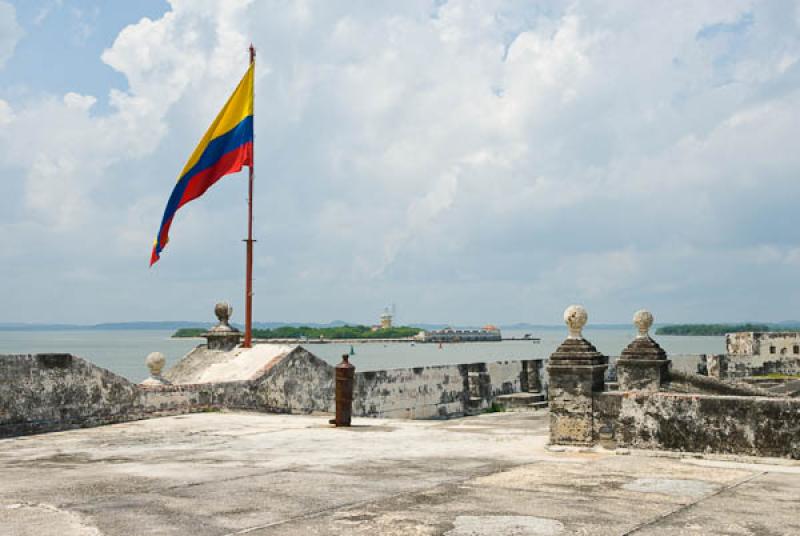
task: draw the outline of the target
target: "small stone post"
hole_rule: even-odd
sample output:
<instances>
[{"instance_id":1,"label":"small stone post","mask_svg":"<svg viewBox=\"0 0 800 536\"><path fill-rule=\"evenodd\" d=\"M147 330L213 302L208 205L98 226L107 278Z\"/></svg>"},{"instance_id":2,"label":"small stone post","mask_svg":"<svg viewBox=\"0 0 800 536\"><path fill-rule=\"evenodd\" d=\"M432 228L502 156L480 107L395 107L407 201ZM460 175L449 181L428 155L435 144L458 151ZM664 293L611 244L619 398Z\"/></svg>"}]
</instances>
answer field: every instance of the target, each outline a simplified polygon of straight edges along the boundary
<instances>
[{"instance_id":1,"label":"small stone post","mask_svg":"<svg viewBox=\"0 0 800 536\"><path fill-rule=\"evenodd\" d=\"M171 383L164 378L163 379L162 372L164 365L165 367L166 360L165 356L159 352L152 352L147 357L145 361L150 373L149 377L140 384L145 385L153 386L158 385L168 385Z\"/></svg>"},{"instance_id":2,"label":"small stone post","mask_svg":"<svg viewBox=\"0 0 800 536\"><path fill-rule=\"evenodd\" d=\"M352 405L354 388L354 379L355 367L349 361L349 355L345 354L342 357L342 362L337 365L335 371L335 396L336 412L335 419L329 420L330 424L333 424L338 427L343 426L347 427L351 426Z\"/></svg>"},{"instance_id":3,"label":"small stone post","mask_svg":"<svg viewBox=\"0 0 800 536\"><path fill-rule=\"evenodd\" d=\"M548 366L549 382L548 392L550 412L550 443L556 445L593 445L593 394L604 391L605 372L608 366L608 358L599 352L590 342L583 338L582 330L588 319L587 311L580 305L572 305L565 310L564 319L569 329L569 336L550 357Z\"/></svg>"},{"instance_id":4,"label":"small stone post","mask_svg":"<svg viewBox=\"0 0 800 536\"><path fill-rule=\"evenodd\" d=\"M207 339L207 349L214 350L229 351L233 349L240 343L241 337L239 330L229 325L229 320L232 313L232 308L227 302L220 302L215 305L214 312L218 319L219 323L202 335Z\"/></svg>"},{"instance_id":5,"label":"small stone post","mask_svg":"<svg viewBox=\"0 0 800 536\"><path fill-rule=\"evenodd\" d=\"M633 323L638 328L638 335L622 352L620 357L616 362L619 391L641 390L654 392L659 390L662 384L667 382L669 377L669 361L665 352L656 341L649 336L649 330L653 323L653 315L644 309L634 313Z\"/></svg>"}]
</instances>

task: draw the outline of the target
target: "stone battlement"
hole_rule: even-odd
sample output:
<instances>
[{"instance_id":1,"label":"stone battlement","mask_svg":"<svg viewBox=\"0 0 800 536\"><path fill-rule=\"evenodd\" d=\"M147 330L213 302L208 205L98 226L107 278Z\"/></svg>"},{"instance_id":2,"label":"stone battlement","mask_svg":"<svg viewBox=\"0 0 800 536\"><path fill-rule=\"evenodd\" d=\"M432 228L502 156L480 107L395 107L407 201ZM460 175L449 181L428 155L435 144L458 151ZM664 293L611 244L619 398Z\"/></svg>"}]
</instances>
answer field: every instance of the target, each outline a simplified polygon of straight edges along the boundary
<instances>
[{"instance_id":1,"label":"stone battlement","mask_svg":"<svg viewBox=\"0 0 800 536\"><path fill-rule=\"evenodd\" d=\"M304 414L334 411L334 367L300 347L272 347L258 345L247 352L215 350L200 346L164 375L168 382L137 384L78 357L67 354L0 355L0 437L110 424L153 417L229 409L239 409L277 413ZM355 380L354 416L407 418L447 418L473 414L491 407L496 396L545 389L542 360L449 365L357 372Z\"/></svg>"},{"instance_id":2,"label":"stone battlement","mask_svg":"<svg viewBox=\"0 0 800 536\"><path fill-rule=\"evenodd\" d=\"M579 334L588 317L581 306L572 306L564 314L571 334L551 358L548 367L550 378L550 439L553 444L589 446L599 444L608 447L626 447L765 456L778 456L800 459L800 400L778 396L755 387L734 384L703 376L673 372L666 354L647 332L654 321L650 312L638 311L633 319L640 333L616 362L618 390L608 391L598 377L608 359L593 350L593 346Z\"/></svg>"}]
</instances>

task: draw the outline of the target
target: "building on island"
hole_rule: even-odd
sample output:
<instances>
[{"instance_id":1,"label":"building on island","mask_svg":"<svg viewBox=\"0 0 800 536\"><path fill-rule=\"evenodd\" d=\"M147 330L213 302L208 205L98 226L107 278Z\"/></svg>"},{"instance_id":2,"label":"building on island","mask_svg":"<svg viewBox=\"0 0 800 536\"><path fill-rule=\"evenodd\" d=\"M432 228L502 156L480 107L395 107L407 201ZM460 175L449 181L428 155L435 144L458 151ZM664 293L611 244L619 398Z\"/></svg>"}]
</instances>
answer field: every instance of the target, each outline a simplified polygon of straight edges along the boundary
<instances>
[{"instance_id":1,"label":"building on island","mask_svg":"<svg viewBox=\"0 0 800 536\"><path fill-rule=\"evenodd\" d=\"M487 325L480 329L456 329L448 327L440 330L422 331L414 338L421 342L443 343L446 342L478 342L501 341L502 337L499 328L492 325Z\"/></svg>"},{"instance_id":2,"label":"building on island","mask_svg":"<svg viewBox=\"0 0 800 536\"><path fill-rule=\"evenodd\" d=\"M800 357L800 332L741 332L726 334L726 346L727 354L737 356L758 356L762 357L791 356Z\"/></svg>"},{"instance_id":3,"label":"building on island","mask_svg":"<svg viewBox=\"0 0 800 536\"><path fill-rule=\"evenodd\" d=\"M380 315L380 329L388 329L392 327L393 317L392 313L387 309Z\"/></svg>"},{"instance_id":4,"label":"building on island","mask_svg":"<svg viewBox=\"0 0 800 536\"><path fill-rule=\"evenodd\" d=\"M383 312L380 316L380 320L379 324L370 326L372 331L376 331L384 329L389 329L393 327L394 308L394 304L392 304L391 307L386 307Z\"/></svg>"}]
</instances>

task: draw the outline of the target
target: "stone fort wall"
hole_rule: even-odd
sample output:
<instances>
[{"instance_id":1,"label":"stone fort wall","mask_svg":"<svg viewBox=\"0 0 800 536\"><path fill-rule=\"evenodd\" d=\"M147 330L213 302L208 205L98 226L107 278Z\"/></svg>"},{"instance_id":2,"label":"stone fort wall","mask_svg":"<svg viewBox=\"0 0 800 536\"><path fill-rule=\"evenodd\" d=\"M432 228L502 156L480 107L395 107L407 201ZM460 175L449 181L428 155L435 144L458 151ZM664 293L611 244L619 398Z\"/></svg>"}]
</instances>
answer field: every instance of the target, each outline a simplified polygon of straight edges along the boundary
<instances>
[{"instance_id":1,"label":"stone fort wall","mask_svg":"<svg viewBox=\"0 0 800 536\"><path fill-rule=\"evenodd\" d=\"M800 459L800 399L684 394L664 392L601 392L594 396L594 412L593 419L595 441L612 438L614 446L650 449L780 457Z\"/></svg>"},{"instance_id":2,"label":"stone fort wall","mask_svg":"<svg viewBox=\"0 0 800 536\"><path fill-rule=\"evenodd\" d=\"M169 415L230 409L303 414L334 411L334 368L302 348L297 348L274 364L261 378L250 380L171 385L139 385L81 358L67 354L0 355L0 437L5 437L109 424ZM541 361L509 361L505 362L398 369L356 373L353 415L358 416L408 418L449 418L477 412L491 406L494 396L546 387Z\"/></svg>"},{"instance_id":3,"label":"stone fort wall","mask_svg":"<svg viewBox=\"0 0 800 536\"><path fill-rule=\"evenodd\" d=\"M153 417L234 408L251 408L256 400L254 387L247 382L232 382L211 384L146 387L135 384L124 378L78 357L67 354L38 354L34 355L0 355L0 437L5 437L117 423Z\"/></svg>"},{"instance_id":4,"label":"stone fort wall","mask_svg":"<svg viewBox=\"0 0 800 536\"><path fill-rule=\"evenodd\" d=\"M800 332L740 332L726 334L726 354L734 356L756 356L775 358L792 356L800 359Z\"/></svg>"},{"instance_id":5,"label":"stone fort wall","mask_svg":"<svg viewBox=\"0 0 800 536\"><path fill-rule=\"evenodd\" d=\"M732 380L757 376L764 376L772 374L785 375L800 375L800 357L794 355L784 356L767 354L756 355L736 354L726 354L710 355L705 357L706 367L709 376Z\"/></svg>"},{"instance_id":6,"label":"stone fort wall","mask_svg":"<svg viewBox=\"0 0 800 536\"><path fill-rule=\"evenodd\" d=\"M524 360L420 367L377 371L356 372L353 406L353 413L357 416L422 419L433 418L448 418L477 413L491 407L496 397L500 395L524 392L536 392L546 388L546 379L542 360Z\"/></svg>"},{"instance_id":7,"label":"stone fort wall","mask_svg":"<svg viewBox=\"0 0 800 536\"><path fill-rule=\"evenodd\" d=\"M551 357L549 362L550 436L552 444L567 445L646 448L688 452L715 453L800 458L800 400L776 395L757 388L709 377L672 371L670 361L662 348L649 335L648 331L653 322L652 314L642 309L633 316L639 335L625 348L616 363L618 390L608 391L602 379L608 360L583 337L581 331L589 316L581 306L571 306L565 313L565 321L570 329L570 335Z\"/></svg>"}]
</instances>

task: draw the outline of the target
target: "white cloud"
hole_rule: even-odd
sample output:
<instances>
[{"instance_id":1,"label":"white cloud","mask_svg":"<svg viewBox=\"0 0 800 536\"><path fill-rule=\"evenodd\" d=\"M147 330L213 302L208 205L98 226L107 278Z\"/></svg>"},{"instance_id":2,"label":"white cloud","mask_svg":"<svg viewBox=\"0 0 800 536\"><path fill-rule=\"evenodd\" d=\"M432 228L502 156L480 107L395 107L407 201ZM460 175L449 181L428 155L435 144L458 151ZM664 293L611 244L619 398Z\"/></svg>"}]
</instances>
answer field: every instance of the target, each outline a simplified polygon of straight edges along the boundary
<instances>
[{"instance_id":1,"label":"white cloud","mask_svg":"<svg viewBox=\"0 0 800 536\"><path fill-rule=\"evenodd\" d=\"M82 44L87 41L94 31L99 11L99 7L89 10L84 10L73 7L70 11L72 20L71 24L72 28L72 40L78 44Z\"/></svg>"},{"instance_id":2,"label":"white cloud","mask_svg":"<svg viewBox=\"0 0 800 536\"><path fill-rule=\"evenodd\" d=\"M101 60L124 76L128 85L109 89L110 112L99 113L94 97L75 93L0 106L0 161L22 170L26 221L82 243L81 257L109 264L129 288L152 289L174 317L204 315L207 305L190 285L168 285L188 272L200 284L239 293L240 244L243 178L224 179L210 194L178 214L164 260L144 279L135 256L145 257L176 174L246 66L246 48L252 38L258 48L256 119L257 230L266 256L256 290L271 297L255 305L259 317L322 320L356 314L402 295L407 318L476 322L493 310L496 320L549 320L542 313L585 298L627 320L626 307L649 306L683 314L703 305L698 295L747 315L757 301L740 306L719 286L754 277L759 264L745 261L747 251L787 270L795 265L800 242L776 220L799 224L788 200L799 194L800 153L790 147L800 133L799 18L780 15L770 2L686 2L679 5L583 3L478 1L408 2L343 9L331 3L215 2L176 0L162 17L142 20L123 29ZM750 12L753 24L718 34L704 30L722 23L733 26ZM776 251L757 250L767 236ZM95 252L93 246L114 241L115 247ZM777 283L764 294L776 297L782 291ZM419 296L440 295L440 304ZM729 260L723 270L714 259ZM475 312L478 301L488 313Z\"/></svg>"},{"instance_id":3,"label":"white cloud","mask_svg":"<svg viewBox=\"0 0 800 536\"><path fill-rule=\"evenodd\" d=\"M0 1L0 67L1 69L12 55L18 42L24 34L16 19L16 11L13 5L4 1Z\"/></svg>"},{"instance_id":4,"label":"white cloud","mask_svg":"<svg viewBox=\"0 0 800 536\"><path fill-rule=\"evenodd\" d=\"M433 188L422 197L413 200L407 209L405 222L398 230L386 234L383 238L383 257L378 260L378 266L369 270L367 275L374 277L382 274L394 261L399 251L408 241L416 236L428 233L431 226L435 225L439 216L453 206L458 190L458 176L460 171L457 167L444 173L436 182ZM359 259L360 265L369 265L370 259Z\"/></svg>"},{"instance_id":5,"label":"white cloud","mask_svg":"<svg viewBox=\"0 0 800 536\"><path fill-rule=\"evenodd\" d=\"M54 10L60 9L63 5L63 0L54 0L42 4L39 9L33 20L34 25L39 25L43 23L50 15Z\"/></svg>"},{"instance_id":6,"label":"white cloud","mask_svg":"<svg viewBox=\"0 0 800 536\"><path fill-rule=\"evenodd\" d=\"M640 251L630 247L625 249L605 250L562 256L552 271L542 273L537 283L542 289L555 286L563 293L574 295L576 299L582 296L586 299L608 298L626 289L634 287L640 283L639 278L643 273L642 267L648 262L649 252Z\"/></svg>"},{"instance_id":7,"label":"white cloud","mask_svg":"<svg viewBox=\"0 0 800 536\"><path fill-rule=\"evenodd\" d=\"M16 129L0 134L7 141L4 153L9 163L23 166L26 170L26 199L28 206L40 220L60 228L87 225L96 206L92 199L98 189L107 186L109 166L152 153L168 130L165 117L175 103L180 100L189 84L203 80L208 73L204 57L215 48L201 51L198 36L191 31L194 24L210 23L218 29L217 36L220 41L233 38L225 20L213 20L211 7L206 12L189 17L189 22L168 14L157 23L146 19L123 30L112 47L103 54L103 60L127 77L130 87L125 91L110 89L111 114L95 118L89 114L97 98L68 91L63 97L61 105L49 98L18 111L22 119ZM212 78L229 75L233 68L229 67L227 72L212 72ZM227 3L222 12L236 13L231 3ZM220 94L230 89L218 89ZM219 106L220 98L212 106Z\"/></svg>"},{"instance_id":8,"label":"white cloud","mask_svg":"<svg viewBox=\"0 0 800 536\"><path fill-rule=\"evenodd\" d=\"M89 95L83 95L73 92L69 92L64 95L63 99L64 103L68 108L72 108L84 111L88 111L97 101L96 97Z\"/></svg>"},{"instance_id":9,"label":"white cloud","mask_svg":"<svg viewBox=\"0 0 800 536\"><path fill-rule=\"evenodd\" d=\"M10 123L14 118L14 114L13 110L6 100L0 99L0 125L6 125Z\"/></svg>"}]
</instances>

